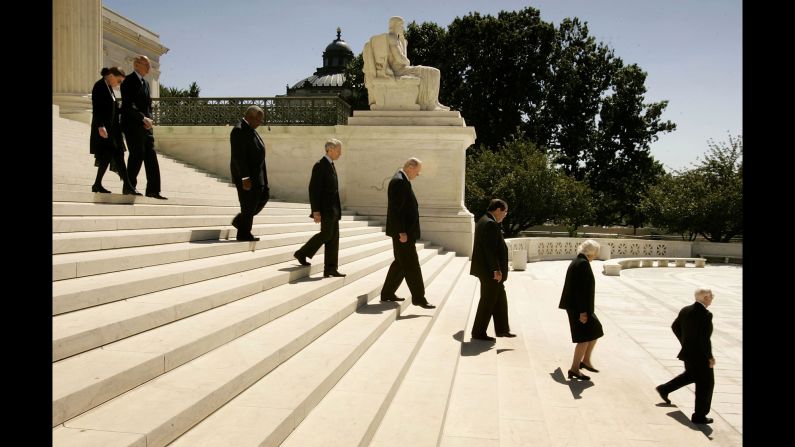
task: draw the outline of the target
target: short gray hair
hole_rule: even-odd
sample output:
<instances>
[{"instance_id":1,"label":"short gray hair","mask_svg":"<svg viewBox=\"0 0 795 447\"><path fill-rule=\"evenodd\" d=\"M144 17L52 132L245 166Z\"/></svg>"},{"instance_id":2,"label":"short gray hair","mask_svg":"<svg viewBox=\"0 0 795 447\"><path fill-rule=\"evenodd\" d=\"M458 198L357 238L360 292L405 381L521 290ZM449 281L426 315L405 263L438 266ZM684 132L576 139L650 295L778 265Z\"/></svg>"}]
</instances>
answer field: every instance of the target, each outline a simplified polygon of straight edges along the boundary
<instances>
[{"instance_id":1,"label":"short gray hair","mask_svg":"<svg viewBox=\"0 0 795 447\"><path fill-rule=\"evenodd\" d=\"M262 114L264 117L264 110L258 106L254 105L251 105L246 109L244 117L248 118L254 116L256 113L257 115Z\"/></svg>"},{"instance_id":2,"label":"short gray hair","mask_svg":"<svg viewBox=\"0 0 795 447\"><path fill-rule=\"evenodd\" d=\"M580 244L578 247L578 253L584 254L587 256L594 256L594 257L598 254L600 247L599 243L591 239L588 239Z\"/></svg>"},{"instance_id":3,"label":"short gray hair","mask_svg":"<svg viewBox=\"0 0 795 447\"><path fill-rule=\"evenodd\" d=\"M711 289L703 286L697 288L694 293L695 300L702 303L703 305L703 298L707 295L712 295L714 298L714 295Z\"/></svg>"},{"instance_id":4,"label":"short gray hair","mask_svg":"<svg viewBox=\"0 0 795 447\"><path fill-rule=\"evenodd\" d=\"M324 147L326 152L329 150L342 145L341 141L335 138L329 138L325 143Z\"/></svg>"},{"instance_id":5,"label":"short gray hair","mask_svg":"<svg viewBox=\"0 0 795 447\"><path fill-rule=\"evenodd\" d=\"M418 166L422 164L422 161L415 157L411 157L404 163L403 168L404 169L405 169L409 167L414 167Z\"/></svg>"}]
</instances>

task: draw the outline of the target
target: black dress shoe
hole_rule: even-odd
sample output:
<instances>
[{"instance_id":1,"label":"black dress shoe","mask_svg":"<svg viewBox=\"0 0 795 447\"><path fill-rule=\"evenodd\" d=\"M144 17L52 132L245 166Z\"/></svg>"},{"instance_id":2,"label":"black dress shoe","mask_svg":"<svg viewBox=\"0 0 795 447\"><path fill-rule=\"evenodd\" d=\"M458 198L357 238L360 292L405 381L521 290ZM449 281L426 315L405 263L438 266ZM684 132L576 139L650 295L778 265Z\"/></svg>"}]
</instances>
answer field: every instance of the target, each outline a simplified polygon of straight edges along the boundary
<instances>
[{"instance_id":1,"label":"black dress shoe","mask_svg":"<svg viewBox=\"0 0 795 447\"><path fill-rule=\"evenodd\" d=\"M142 196L143 194L136 190L132 189L123 189L123 194L126 195Z\"/></svg>"},{"instance_id":2,"label":"black dress shoe","mask_svg":"<svg viewBox=\"0 0 795 447\"><path fill-rule=\"evenodd\" d=\"M237 241L258 241L261 239L258 237L256 237L252 235L238 235L236 238Z\"/></svg>"},{"instance_id":3,"label":"black dress shoe","mask_svg":"<svg viewBox=\"0 0 795 447\"><path fill-rule=\"evenodd\" d=\"M151 194L147 193L145 197L149 197L162 200L167 200L167 198L163 196L159 193Z\"/></svg>"},{"instance_id":4,"label":"black dress shoe","mask_svg":"<svg viewBox=\"0 0 795 447\"><path fill-rule=\"evenodd\" d=\"M589 371L597 373L599 372L599 370L587 365L583 362L580 363L580 368L583 368Z\"/></svg>"},{"instance_id":5,"label":"black dress shoe","mask_svg":"<svg viewBox=\"0 0 795 447\"><path fill-rule=\"evenodd\" d=\"M671 402L668 396L668 393L664 393L662 390L662 385L655 387L655 389L658 393L664 402L670 406Z\"/></svg>"},{"instance_id":6,"label":"black dress shoe","mask_svg":"<svg viewBox=\"0 0 795 447\"><path fill-rule=\"evenodd\" d=\"M385 302L396 302L403 301L406 299L395 296L391 297L384 297L382 296L380 300L380 301Z\"/></svg>"},{"instance_id":7,"label":"black dress shoe","mask_svg":"<svg viewBox=\"0 0 795 447\"><path fill-rule=\"evenodd\" d=\"M511 338L516 337L516 334L510 333L511 332L508 332L504 333L497 333L496 336L499 337L506 337Z\"/></svg>"},{"instance_id":8,"label":"black dress shoe","mask_svg":"<svg viewBox=\"0 0 795 447\"><path fill-rule=\"evenodd\" d=\"M329 272L324 272L323 275L324 278L329 277L344 277L347 275L336 271L333 271Z\"/></svg>"},{"instance_id":9,"label":"black dress shoe","mask_svg":"<svg viewBox=\"0 0 795 447\"><path fill-rule=\"evenodd\" d=\"M112 192L99 185L92 185L92 192L97 193L110 193Z\"/></svg>"},{"instance_id":10,"label":"black dress shoe","mask_svg":"<svg viewBox=\"0 0 795 447\"><path fill-rule=\"evenodd\" d=\"M486 335L480 335L478 336L472 335L471 339L474 340L490 341L492 342L496 341L496 338Z\"/></svg>"},{"instance_id":11,"label":"black dress shoe","mask_svg":"<svg viewBox=\"0 0 795 447\"><path fill-rule=\"evenodd\" d=\"M437 307L427 302L425 303L417 304L413 303L411 304L427 309L433 309Z\"/></svg>"},{"instance_id":12,"label":"black dress shoe","mask_svg":"<svg viewBox=\"0 0 795 447\"><path fill-rule=\"evenodd\" d=\"M590 377L586 375L577 373L571 370L568 370L568 377L569 379L574 378L576 378L580 380L590 380Z\"/></svg>"},{"instance_id":13,"label":"black dress shoe","mask_svg":"<svg viewBox=\"0 0 795 447\"><path fill-rule=\"evenodd\" d=\"M691 422L695 424L710 424L714 422L714 418L708 418L704 417L706 418L699 418L697 419L691 418Z\"/></svg>"},{"instance_id":14,"label":"black dress shoe","mask_svg":"<svg viewBox=\"0 0 795 447\"><path fill-rule=\"evenodd\" d=\"M293 254L293 257L303 266L308 266L312 264L306 260L306 256L298 254L298 252L297 252Z\"/></svg>"}]
</instances>

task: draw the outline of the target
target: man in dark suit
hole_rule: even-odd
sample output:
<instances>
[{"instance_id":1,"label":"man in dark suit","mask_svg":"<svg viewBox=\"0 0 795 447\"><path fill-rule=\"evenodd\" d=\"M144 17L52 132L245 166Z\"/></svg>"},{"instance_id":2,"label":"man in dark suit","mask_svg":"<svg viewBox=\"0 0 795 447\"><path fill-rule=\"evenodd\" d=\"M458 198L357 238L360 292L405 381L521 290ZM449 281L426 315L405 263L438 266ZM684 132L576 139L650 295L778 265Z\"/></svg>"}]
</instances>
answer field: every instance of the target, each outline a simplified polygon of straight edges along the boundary
<instances>
[{"instance_id":1,"label":"man in dark suit","mask_svg":"<svg viewBox=\"0 0 795 447\"><path fill-rule=\"evenodd\" d=\"M396 173L389 182L386 234L392 237L393 252L395 258L388 270L383 287L380 293L381 301L401 301L405 299L397 297L395 293L405 277L412 296L412 304L428 309L437 307L427 302L425 295L425 289L415 243L421 237L420 228L418 203L412 189L410 181L419 176L422 166L420 159L412 157L405 162L403 168Z\"/></svg>"},{"instance_id":2,"label":"man in dark suit","mask_svg":"<svg viewBox=\"0 0 795 447\"><path fill-rule=\"evenodd\" d=\"M241 212L233 219L232 224L237 230L236 240L241 241L259 241L258 237L252 236L253 217L261 211L269 199L269 191L265 159L265 145L261 138L256 131L265 118L264 110L257 106L251 105L246 111L243 119L233 127L230 135L231 151L230 171L232 179L236 187L241 208Z\"/></svg>"},{"instance_id":3,"label":"man in dark suit","mask_svg":"<svg viewBox=\"0 0 795 447\"><path fill-rule=\"evenodd\" d=\"M495 330L497 337L516 337L509 330L507 299L504 283L508 275L508 251L502 232L500 224L508 213L508 206L506 202L500 199L493 199L487 207L487 211L476 223L470 274L477 277L480 282L480 297L471 334L473 339L491 341L497 340L486 333L489 322L493 317Z\"/></svg>"},{"instance_id":4,"label":"man in dark suit","mask_svg":"<svg viewBox=\"0 0 795 447\"><path fill-rule=\"evenodd\" d=\"M715 360L711 352L712 314L707 309L714 299L711 289L702 287L695 290L695 303L682 308L671 327L681 345L681 349L677 357L684 362L685 371L670 381L655 388L666 403L671 404L668 394L684 386L695 383L695 408L690 420L696 424L707 424L712 423L714 419L706 417L710 409L714 383L714 370Z\"/></svg>"},{"instance_id":5,"label":"man in dark suit","mask_svg":"<svg viewBox=\"0 0 795 447\"><path fill-rule=\"evenodd\" d=\"M309 187L309 194L312 213L310 217L317 223L321 224L321 231L308 240L294 255L301 265L310 265L305 258L312 258L319 249L321 245L325 245L324 256L324 277L343 277L347 275L338 272L339 222L341 218L341 208L336 169L333 162L341 156L342 144L339 140L332 138L325 142L325 154L313 167Z\"/></svg>"},{"instance_id":6,"label":"man in dark suit","mask_svg":"<svg viewBox=\"0 0 795 447\"><path fill-rule=\"evenodd\" d=\"M159 167L154 146L152 111L152 103L148 81L143 77L150 72L150 63L147 56L139 55L134 60L134 72L127 76L120 86L122 97L122 109L121 122L129 153L127 168L129 181L133 189L137 187L137 176L143 163L145 167L147 182L145 196L163 200L168 199L160 194L161 186Z\"/></svg>"}]
</instances>

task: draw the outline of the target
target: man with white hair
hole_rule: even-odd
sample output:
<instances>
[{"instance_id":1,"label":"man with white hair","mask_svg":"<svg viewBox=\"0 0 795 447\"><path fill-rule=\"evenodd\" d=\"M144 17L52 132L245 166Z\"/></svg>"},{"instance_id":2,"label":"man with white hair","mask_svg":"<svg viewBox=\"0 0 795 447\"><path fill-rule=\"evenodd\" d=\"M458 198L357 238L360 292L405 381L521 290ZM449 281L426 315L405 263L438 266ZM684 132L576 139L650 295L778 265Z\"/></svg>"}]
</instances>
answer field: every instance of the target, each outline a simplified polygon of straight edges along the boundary
<instances>
[{"instance_id":1,"label":"man with white hair","mask_svg":"<svg viewBox=\"0 0 795 447\"><path fill-rule=\"evenodd\" d=\"M714 370L715 360L712 354L710 338L713 330L712 319L712 313L707 310L714 298L711 288L701 287L695 290L695 303L682 308L671 327L681 345L681 349L677 357L684 362L685 371L667 383L657 386L656 389L660 396L667 404L672 403L668 397L671 392L695 382L695 408L690 420L696 424L708 424L713 422L712 418L706 417L710 409L714 383Z\"/></svg>"}]
</instances>

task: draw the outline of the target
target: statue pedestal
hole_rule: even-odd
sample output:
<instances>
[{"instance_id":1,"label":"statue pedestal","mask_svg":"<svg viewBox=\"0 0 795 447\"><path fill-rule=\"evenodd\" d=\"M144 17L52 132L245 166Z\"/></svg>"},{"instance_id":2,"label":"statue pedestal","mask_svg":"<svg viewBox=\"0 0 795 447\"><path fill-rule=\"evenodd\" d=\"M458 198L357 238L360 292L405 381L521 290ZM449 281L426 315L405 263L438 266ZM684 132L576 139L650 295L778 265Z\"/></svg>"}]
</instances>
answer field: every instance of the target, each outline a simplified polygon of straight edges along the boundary
<instances>
[{"instance_id":1,"label":"statue pedestal","mask_svg":"<svg viewBox=\"0 0 795 447\"><path fill-rule=\"evenodd\" d=\"M353 116L348 119L348 126L443 126L466 127L464 120L458 111L362 111L358 110L353 112Z\"/></svg>"},{"instance_id":2,"label":"statue pedestal","mask_svg":"<svg viewBox=\"0 0 795 447\"><path fill-rule=\"evenodd\" d=\"M347 126L337 126L337 137L344 142L343 157L354 169L348 169L344 178L346 193L344 204L346 208L386 221L388 182L408 158L416 157L423 162L421 174L411 183L419 204L421 237L465 256L471 256L474 231L474 217L465 207L464 196L466 149L475 142L475 129L466 126L458 111L355 111Z\"/></svg>"}]
</instances>

